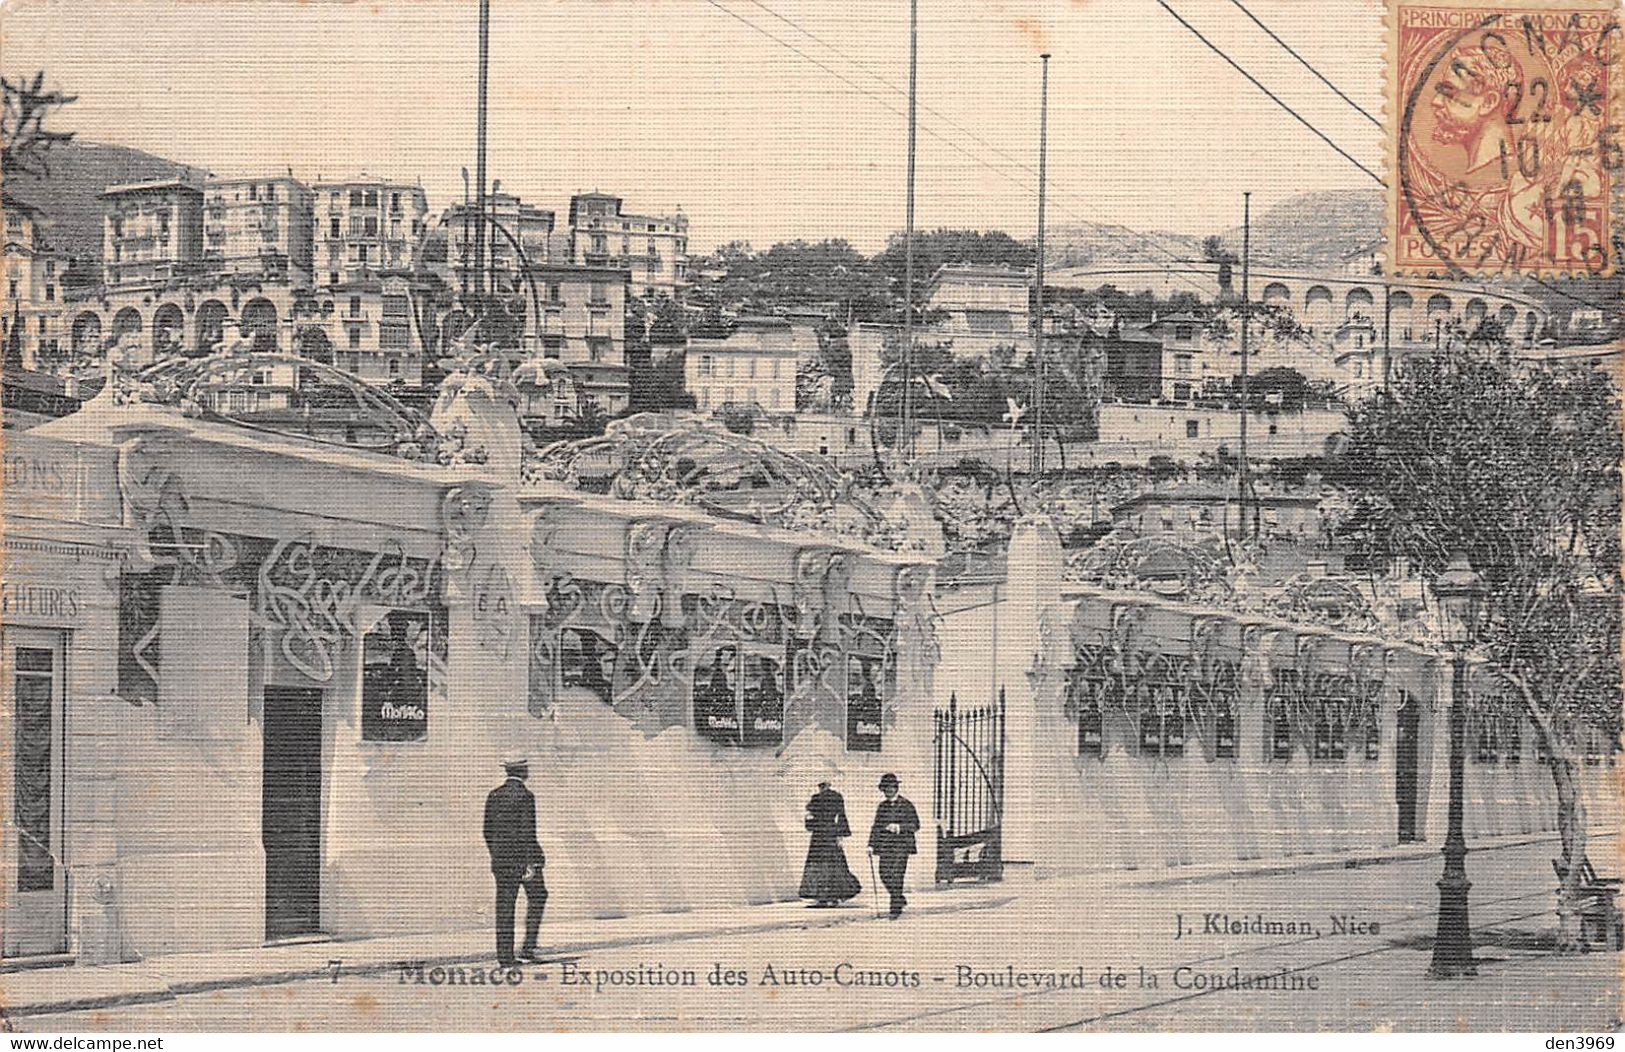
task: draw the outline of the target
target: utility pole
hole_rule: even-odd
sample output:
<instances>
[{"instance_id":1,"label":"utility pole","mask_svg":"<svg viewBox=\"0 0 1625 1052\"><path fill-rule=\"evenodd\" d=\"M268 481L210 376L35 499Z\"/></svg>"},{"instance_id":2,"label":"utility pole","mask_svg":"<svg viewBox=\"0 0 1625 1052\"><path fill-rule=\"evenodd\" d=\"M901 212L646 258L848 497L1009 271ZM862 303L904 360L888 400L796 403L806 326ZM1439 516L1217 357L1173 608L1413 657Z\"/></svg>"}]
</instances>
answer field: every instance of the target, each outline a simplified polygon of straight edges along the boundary
<instances>
[{"instance_id":1,"label":"utility pole","mask_svg":"<svg viewBox=\"0 0 1625 1052\"><path fill-rule=\"evenodd\" d=\"M1239 472L1239 506L1242 536L1246 535L1248 528L1248 506L1249 472L1247 441L1248 436L1250 303L1249 299L1250 241L1250 192L1244 192L1244 209L1242 271L1240 366L1240 421L1239 444L1240 467ZM1256 521L1253 530L1256 536Z\"/></svg>"},{"instance_id":2,"label":"utility pole","mask_svg":"<svg viewBox=\"0 0 1625 1052\"><path fill-rule=\"evenodd\" d=\"M474 224L474 254L475 294L483 301L485 291L486 239L486 204L487 96L489 41L489 0L479 1L476 163L476 190Z\"/></svg>"},{"instance_id":3,"label":"utility pole","mask_svg":"<svg viewBox=\"0 0 1625 1052\"><path fill-rule=\"evenodd\" d=\"M1047 90L1049 53L1040 55L1042 62L1040 120L1038 199L1035 272L1036 286L1036 306L1033 360L1035 390L1034 397L1034 437L1031 466L1034 479L1041 477L1045 469L1046 438L1045 427L1045 407L1046 387L1044 345L1045 332L1044 297L1045 208L1047 144Z\"/></svg>"},{"instance_id":4,"label":"utility pole","mask_svg":"<svg viewBox=\"0 0 1625 1052\"><path fill-rule=\"evenodd\" d=\"M1382 388L1386 392L1389 388L1391 365L1391 298L1392 288L1385 275L1385 295L1383 341Z\"/></svg>"},{"instance_id":5,"label":"utility pole","mask_svg":"<svg viewBox=\"0 0 1625 1052\"><path fill-rule=\"evenodd\" d=\"M913 382L913 302L916 128L917 56L917 0L910 0L910 32L906 188L903 384L901 407L901 432L898 437L898 450L905 450L910 462L914 453L912 408Z\"/></svg>"}]
</instances>

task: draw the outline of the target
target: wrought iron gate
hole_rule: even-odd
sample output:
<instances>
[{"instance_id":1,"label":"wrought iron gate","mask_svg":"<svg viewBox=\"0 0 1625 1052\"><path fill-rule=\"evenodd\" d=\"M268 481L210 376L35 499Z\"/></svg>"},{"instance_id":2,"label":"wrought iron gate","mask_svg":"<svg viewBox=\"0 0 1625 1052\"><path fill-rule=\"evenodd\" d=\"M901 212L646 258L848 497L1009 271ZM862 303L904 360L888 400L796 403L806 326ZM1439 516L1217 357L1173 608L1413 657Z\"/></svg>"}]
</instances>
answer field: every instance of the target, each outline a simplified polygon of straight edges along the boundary
<instances>
[{"instance_id":1,"label":"wrought iron gate","mask_svg":"<svg viewBox=\"0 0 1625 1052\"><path fill-rule=\"evenodd\" d=\"M941 884L961 879L995 881L1002 879L1002 813L1004 792L1005 702L1002 688L998 700L985 706L960 708L953 694L947 709L934 712L934 783L933 808L937 833L936 881Z\"/></svg>"}]
</instances>

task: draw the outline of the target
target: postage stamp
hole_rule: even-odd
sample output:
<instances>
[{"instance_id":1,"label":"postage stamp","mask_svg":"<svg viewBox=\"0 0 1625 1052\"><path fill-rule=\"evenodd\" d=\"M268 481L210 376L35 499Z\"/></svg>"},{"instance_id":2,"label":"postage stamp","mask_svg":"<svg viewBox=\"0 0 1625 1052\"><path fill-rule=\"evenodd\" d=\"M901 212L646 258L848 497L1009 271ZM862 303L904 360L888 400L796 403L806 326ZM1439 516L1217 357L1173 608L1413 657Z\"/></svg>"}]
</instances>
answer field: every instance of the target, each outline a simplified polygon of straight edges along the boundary
<instances>
[{"instance_id":1,"label":"postage stamp","mask_svg":"<svg viewBox=\"0 0 1625 1052\"><path fill-rule=\"evenodd\" d=\"M1622 155L1617 101L1621 47L1618 7L1609 0L1472 2L1460 0L1389 0L1386 95L1389 262L1396 275L1521 273L1600 276L1612 273L1618 262Z\"/></svg>"}]
</instances>

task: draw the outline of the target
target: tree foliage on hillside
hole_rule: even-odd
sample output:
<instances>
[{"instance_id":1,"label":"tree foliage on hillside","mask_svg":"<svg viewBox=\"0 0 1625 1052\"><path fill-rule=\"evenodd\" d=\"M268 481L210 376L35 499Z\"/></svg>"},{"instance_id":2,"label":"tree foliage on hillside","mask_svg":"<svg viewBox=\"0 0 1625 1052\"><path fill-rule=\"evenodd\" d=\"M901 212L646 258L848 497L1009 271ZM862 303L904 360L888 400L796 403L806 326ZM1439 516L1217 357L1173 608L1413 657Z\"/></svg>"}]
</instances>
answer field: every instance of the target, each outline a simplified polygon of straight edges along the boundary
<instances>
[{"instance_id":1,"label":"tree foliage on hillside","mask_svg":"<svg viewBox=\"0 0 1625 1052\"><path fill-rule=\"evenodd\" d=\"M1546 743L1558 796L1558 821L1567 873L1560 901L1563 945L1578 945L1579 876L1586 850L1585 812L1578 785L1579 766L1588 752L1614 750L1621 730L1620 667L1621 454L1620 401L1607 376L1593 369L1530 370L1502 355L1460 351L1410 362L1389 390L1354 408L1347 446L1330 471L1350 492L1354 511L1345 528L1356 546L1377 557L1404 557L1430 580L1439 575L1455 551L1465 552L1489 584L1489 614L1477 645Z\"/></svg>"}]
</instances>

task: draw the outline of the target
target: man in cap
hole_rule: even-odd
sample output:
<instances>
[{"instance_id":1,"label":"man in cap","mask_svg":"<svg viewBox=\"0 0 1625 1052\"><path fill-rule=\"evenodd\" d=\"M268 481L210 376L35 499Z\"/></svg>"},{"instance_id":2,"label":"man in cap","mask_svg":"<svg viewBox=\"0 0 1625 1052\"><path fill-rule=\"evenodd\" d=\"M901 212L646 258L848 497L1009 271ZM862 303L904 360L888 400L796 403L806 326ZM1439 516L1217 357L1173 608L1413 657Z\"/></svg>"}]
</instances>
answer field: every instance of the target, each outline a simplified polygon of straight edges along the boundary
<instances>
[{"instance_id":1,"label":"man in cap","mask_svg":"<svg viewBox=\"0 0 1625 1052\"><path fill-rule=\"evenodd\" d=\"M907 901L904 895L904 882L909 856L916 852L915 833L921 826L913 804L899 793L899 779L894 773L886 773L878 785L885 797L878 806L869 838L870 852L878 857L879 878L890 894L890 915L893 920L899 917Z\"/></svg>"},{"instance_id":2,"label":"man in cap","mask_svg":"<svg viewBox=\"0 0 1625 1052\"><path fill-rule=\"evenodd\" d=\"M535 960L539 928L548 893L542 875L546 859L536 837L536 799L524 783L528 775L528 759L513 755L502 762L507 779L487 796L484 814L484 836L491 858L491 867L496 883L496 941L498 962L504 967L515 967L520 959ZM517 959L514 953L514 928L517 893L523 885L527 900L524 941Z\"/></svg>"}]
</instances>

